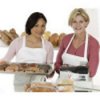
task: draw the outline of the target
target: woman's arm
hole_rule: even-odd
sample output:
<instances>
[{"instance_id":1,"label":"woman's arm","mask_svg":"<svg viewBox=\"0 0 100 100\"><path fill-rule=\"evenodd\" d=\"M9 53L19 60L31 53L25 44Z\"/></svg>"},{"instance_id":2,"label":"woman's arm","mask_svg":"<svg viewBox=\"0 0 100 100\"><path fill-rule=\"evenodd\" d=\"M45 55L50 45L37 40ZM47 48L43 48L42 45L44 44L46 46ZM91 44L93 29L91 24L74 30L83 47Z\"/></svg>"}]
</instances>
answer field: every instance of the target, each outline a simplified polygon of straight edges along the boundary
<instances>
[{"instance_id":1,"label":"woman's arm","mask_svg":"<svg viewBox=\"0 0 100 100\"><path fill-rule=\"evenodd\" d=\"M7 62L11 61L14 56L15 56L16 52L16 48L18 48L18 39L15 39L10 45L8 50L5 56L3 56L5 57L0 60L3 61Z\"/></svg>"},{"instance_id":2,"label":"woman's arm","mask_svg":"<svg viewBox=\"0 0 100 100\"><path fill-rule=\"evenodd\" d=\"M60 68L63 62L62 61L62 55L65 49L64 48L64 41L65 43L64 39L63 39L60 45L59 49L56 60L55 65L55 69L58 74L60 70Z\"/></svg>"},{"instance_id":3,"label":"woman's arm","mask_svg":"<svg viewBox=\"0 0 100 100\"><path fill-rule=\"evenodd\" d=\"M89 58L88 56L89 63L88 61L89 71L90 77L94 77L95 73L96 74L99 62L99 43L95 40L93 41L91 41L89 48Z\"/></svg>"}]
</instances>

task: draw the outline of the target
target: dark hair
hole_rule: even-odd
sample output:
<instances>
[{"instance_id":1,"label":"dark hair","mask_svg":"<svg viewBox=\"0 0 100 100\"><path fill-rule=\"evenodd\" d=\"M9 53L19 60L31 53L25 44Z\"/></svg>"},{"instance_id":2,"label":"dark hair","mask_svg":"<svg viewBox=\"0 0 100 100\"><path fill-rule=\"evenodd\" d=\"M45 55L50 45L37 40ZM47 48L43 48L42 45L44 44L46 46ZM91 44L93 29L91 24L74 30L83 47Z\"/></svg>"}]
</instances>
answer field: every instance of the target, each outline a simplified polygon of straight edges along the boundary
<instances>
[{"instance_id":1,"label":"dark hair","mask_svg":"<svg viewBox=\"0 0 100 100\"><path fill-rule=\"evenodd\" d=\"M31 34L31 30L35 25L40 18L44 19L44 20L47 24L47 20L45 16L43 16L45 15L39 12L34 12L36 13L32 13L29 17L26 22L25 29L26 32L29 36Z\"/></svg>"}]
</instances>

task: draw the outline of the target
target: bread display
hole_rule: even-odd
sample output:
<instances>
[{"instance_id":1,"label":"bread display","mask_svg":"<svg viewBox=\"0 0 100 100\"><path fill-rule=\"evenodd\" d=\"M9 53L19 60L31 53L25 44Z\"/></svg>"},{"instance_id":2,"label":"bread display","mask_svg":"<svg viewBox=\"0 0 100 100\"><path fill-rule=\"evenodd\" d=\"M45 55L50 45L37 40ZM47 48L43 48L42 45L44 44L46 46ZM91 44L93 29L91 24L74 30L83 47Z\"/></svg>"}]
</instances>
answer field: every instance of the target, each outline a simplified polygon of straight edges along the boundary
<instances>
[{"instance_id":1,"label":"bread display","mask_svg":"<svg viewBox=\"0 0 100 100\"><path fill-rule=\"evenodd\" d=\"M9 32L6 30L2 30L4 31L0 30L0 38L6 45L10 45L10 44L14 39L18 37L18 36L14 28L12 28L12 30L11 28Z\"/></svg>"},{"instance_id":2,"label":"bread display","mask_svg":"<svg viewBox=\"0 0 100 100\"><path fill-rule=\"evenodd\" d=\"M60 44L63 38L66 34L64 33L59 33L61 34L56 33L52 33L49 31L48 31L44 32L44 34L42 36L44 39L50 41L54 47L54 48L59 47ZM6 45L10 45L11 42L18 37L18 34L17 34L15 29L13 28L12 27L9 31L5 30L1 31L3 30L0 30L0 38ZM27 32L22 32L21 35L22 36L28 35L25 33Z\"/></svg>"},{"instance_id":3,"label":"bread display","mask_svg":"<svg viewBox=\"0 0 100 100\"><path fill-rule=\"evenodd\" d=\"M0 31L0 34L1 38L0 39L7 45L9 45L11 42L12 41L7 34L6 34L2 31Z\"/></svg>"},{"instance_id":4,"label":"bread display","mask_svg":"<svg viewBox=\"0 0 100 100\"><path fill-rule=\"evenodd\" d=\"M18 34L17 34L15 29L13 28L9 30L9 35L12 39L13 40L18 37Z\"/></svg>"},{"instance_id":5,"label":"bread display","mask_svg":"<svg viewBox=\"0 0 100 100\"><path fill-rule=\"evenodd\" d=\"M66 34L64 33L59 34L57 33L53 33L53 34L49 36L49 40L52 44L54 47L55 49L55 47L59 47L60 44L63 38Z\"/></svg>"},{"instance_id":6,"label":"bread display","mask_svg":"<svg viewBox=\"0 0 100 100\"><path fill-rule=\"evenodd\" d=\"M47 82L33 82L35 83L27 84L25 86L25 91L28 92L73 92L74 90L73 85L71 84L65 84L65 83L60 85L60 86L57 84L55 84Z\"/></svg>"}]
</instances>

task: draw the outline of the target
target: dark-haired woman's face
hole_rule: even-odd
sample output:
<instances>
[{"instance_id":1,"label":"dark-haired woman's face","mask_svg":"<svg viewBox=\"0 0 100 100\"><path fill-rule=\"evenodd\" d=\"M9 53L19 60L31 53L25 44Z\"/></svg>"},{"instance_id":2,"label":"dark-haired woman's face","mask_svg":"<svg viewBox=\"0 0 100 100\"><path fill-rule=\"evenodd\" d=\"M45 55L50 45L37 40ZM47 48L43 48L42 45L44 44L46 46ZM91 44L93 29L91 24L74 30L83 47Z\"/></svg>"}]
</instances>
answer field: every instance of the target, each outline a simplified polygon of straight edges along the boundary
<instances>
[{"instance_id":1,"label":"dark-haired woman's face","mask_svg":"<svg viewBox=\"0 0 100 100\"><path fill-rule=\"evenodd\" d=\"M46 21L45 23L44 19L40 18L35 25L31 30L32 35L33 35L38 38L42 38L41 37L43 34L45 30L46 26Z\"/></svg>"}]
</instances>

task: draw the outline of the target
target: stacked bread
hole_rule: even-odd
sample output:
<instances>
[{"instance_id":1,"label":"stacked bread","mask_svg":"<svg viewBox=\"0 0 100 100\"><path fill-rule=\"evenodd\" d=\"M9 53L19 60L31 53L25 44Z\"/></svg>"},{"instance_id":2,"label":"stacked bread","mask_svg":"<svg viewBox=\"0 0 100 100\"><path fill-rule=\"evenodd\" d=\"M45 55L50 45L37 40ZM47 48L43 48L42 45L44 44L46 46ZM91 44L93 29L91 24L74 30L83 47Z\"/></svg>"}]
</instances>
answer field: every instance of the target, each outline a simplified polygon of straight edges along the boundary
<instances>
[{"instance_id":1,"label":"stacked bread","mask_svg":"<svg viewBox=\"0 0 100 100\"><path fill-rule=\"evenodd\" d=\"M25 87L25 91L28 92L73 92L74 90L73 85L73 81L69 79L67 80L63 80L59 85L58 83L56 84L51 83L47 82L35 82L30 84L26 84Z\"/></svg>"},{"instance_id":2,"label":"stacked bread","mask_svg":"<svg viewBox=\"0 0 100 100\"><path fill-rule=\"evenodd\" d=\"M6 30L1 31L3 30L0 30L0 39L7 45L9 45L14 39L18 37L18 34L17 34L15 29L13 28L8 31Z\"/></svg>"},{"instance_id":3,"label":"stacked bread","mask_svg":"<svg viewBox=\"0 0 100 100\"><path fill-rule=\"evenodd\" d=\"M51 83L44 82L38 83L40 82L35 82L31 84L27 84L25 87L25 91L28 92L56 92L56 86L55 85Z\"/></svg>"}]
</instances>

